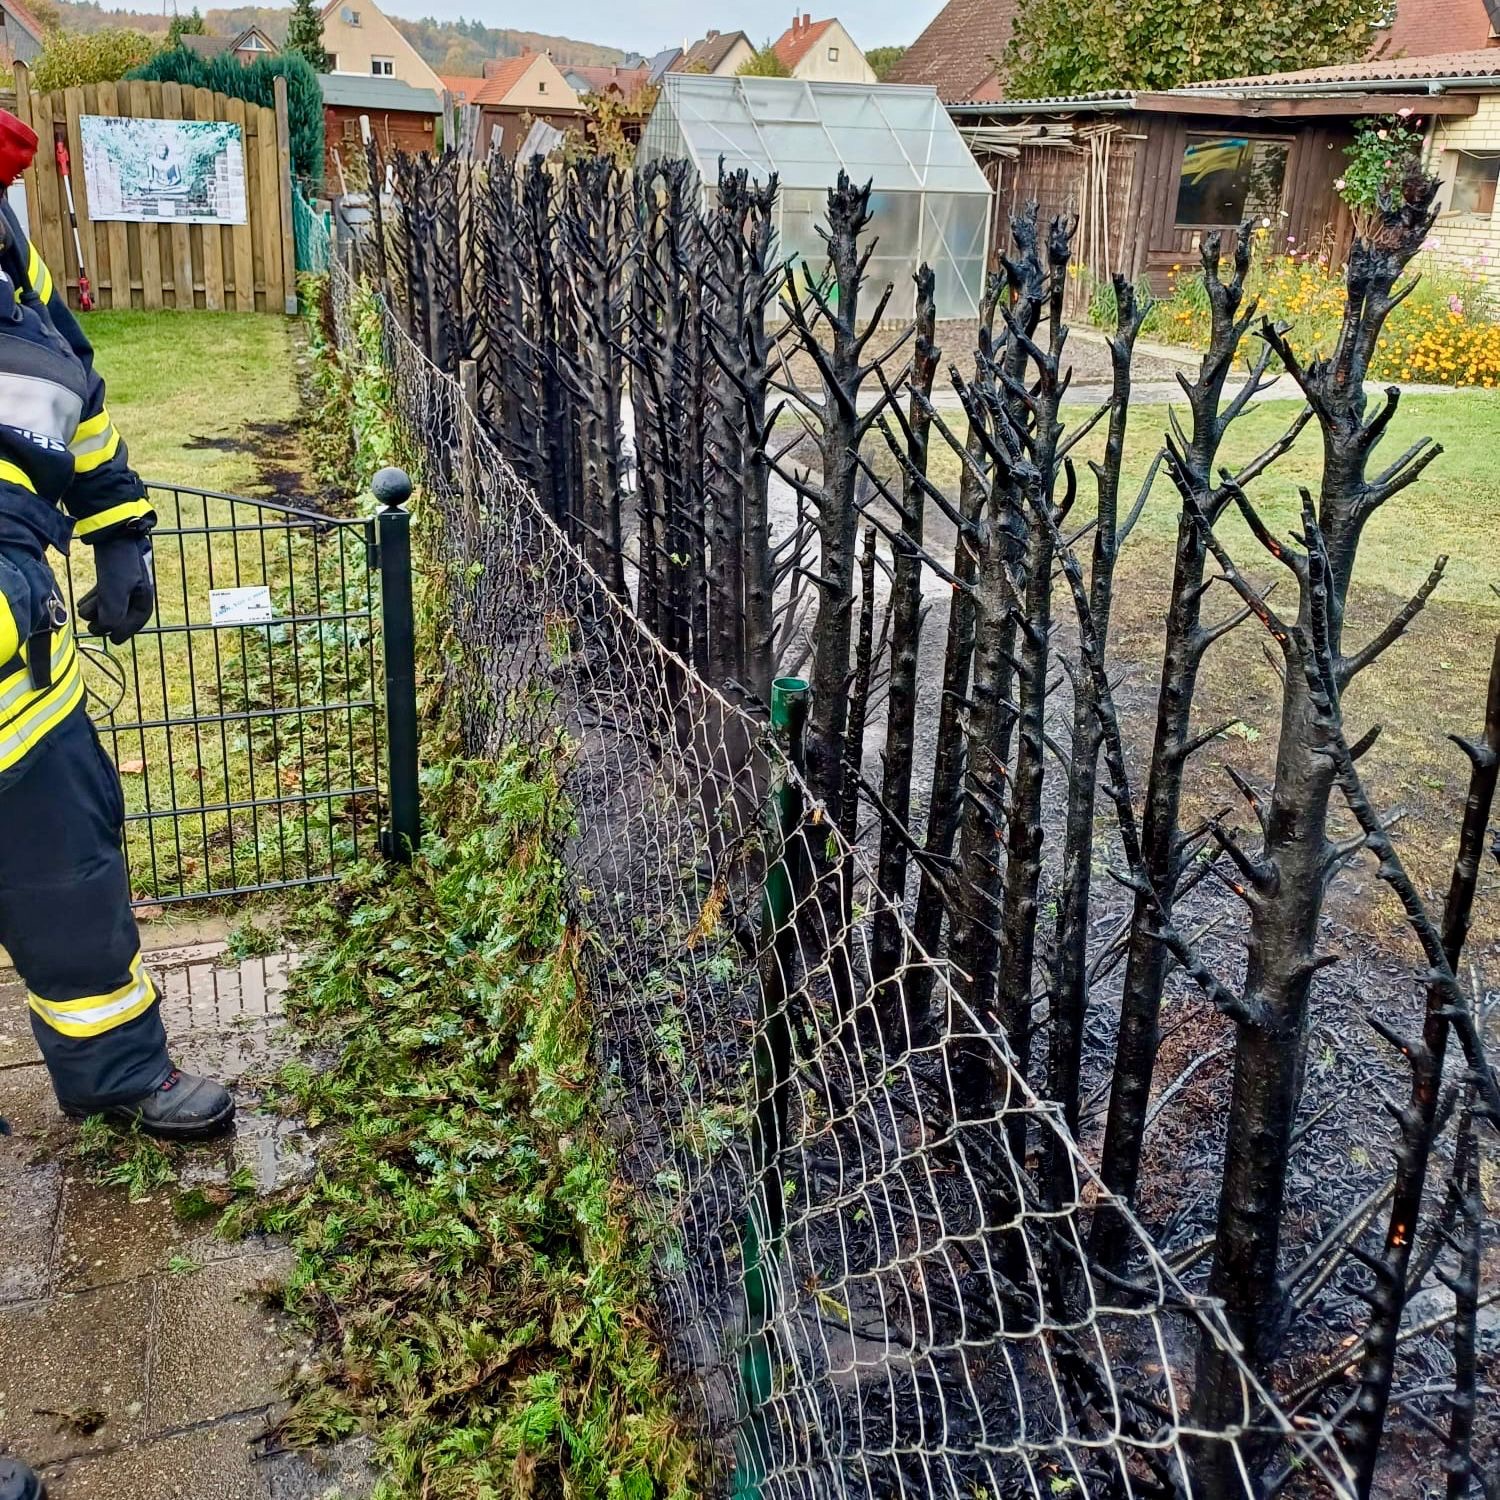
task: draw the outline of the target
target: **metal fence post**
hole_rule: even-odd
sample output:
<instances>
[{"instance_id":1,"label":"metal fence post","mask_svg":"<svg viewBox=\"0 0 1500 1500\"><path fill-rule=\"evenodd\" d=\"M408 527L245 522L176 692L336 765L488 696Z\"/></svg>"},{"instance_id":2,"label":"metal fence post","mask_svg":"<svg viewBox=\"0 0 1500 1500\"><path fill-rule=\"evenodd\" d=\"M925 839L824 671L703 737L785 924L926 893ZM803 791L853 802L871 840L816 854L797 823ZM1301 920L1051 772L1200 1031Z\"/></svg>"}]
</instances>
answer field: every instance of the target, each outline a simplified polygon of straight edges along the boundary
<instances>
[{"instance_id":1,"label":"metal fence post","mask_svg":"<svg viewBox=\"0 0 1500 1500\"><path fill-rule=\"evenodd\" d=\"M415 665L415 637L409 511L403 507L413 491L410 477L400 468L386 467L375 475L370 488L382 507L376 518L377 553L380 576L385 698L389 820L381 835L382 852L389 858L408 862L420 843L419 760Z\"/></svg>"},{"instance_id":2,"label":"metal fence post","mask_svg":"<svg viewBox=\"0 0 1500 1500\"><path fill-rule=\"evenodd\" d=\"M784 676L771 684L771 731L786 760L772 767L772 787L766 810L768 858L762 902L761 1027L754 1049L757 1108L751 1135L752 1171L755 1181L744 1228L743 1256L748 1337L740 1361L744 1421L738 1436L731 1500L759 1500L770 1457L764 1408L773 1395L774 1360L769 1326L775 1312L776 1259L785 1230L785 1191L780 1166L787 1130L793 1062L793 1042L787 1003L789 986L796 962L796 911L806 892L806 863L802 832L804 797L788 766L800 776L804 767L804 736L811 694L806 681Z\"/></svg>"}]
</instances>

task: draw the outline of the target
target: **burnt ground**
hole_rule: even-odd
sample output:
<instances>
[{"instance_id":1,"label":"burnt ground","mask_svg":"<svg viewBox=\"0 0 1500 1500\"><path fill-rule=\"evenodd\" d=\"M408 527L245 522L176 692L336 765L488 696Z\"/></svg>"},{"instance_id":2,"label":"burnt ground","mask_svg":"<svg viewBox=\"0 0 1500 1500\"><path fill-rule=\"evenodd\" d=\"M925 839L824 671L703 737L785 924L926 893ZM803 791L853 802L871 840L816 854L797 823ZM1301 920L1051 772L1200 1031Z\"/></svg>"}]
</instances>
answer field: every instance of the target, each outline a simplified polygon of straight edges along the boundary
<instances>
[{"instance_id":1,"label":"burnt ground","mask_svg":"<svg viewBox=\"0 0 1500 1500\"><path fill-rule=\"evenodd\" d=\"M1306 1082L1284 1220L1283 1275L1304 1270L1275 1388L1286 1397L1359 1335L1369 1274L1350 1256L1312 1255L1330 1228L1391 1178L1395 1126L1381 1098L1405 1099L1409 1078L1399 1058L1371 1029L1371 1014L1399 1030L1418 1030L1423 1004L1421 957L1397 904L1367 863L1357 863L1334 882L1324 911L1323 944L1341 954L1340 963L1318 975L1312 994ZM1180 973L1169 982L1138 1213L1157 1244L1197 1292L1205 1289L1232 1078L1234 1029ZM1203 726L1238 718L1241 729L1209 744L1189 770L1183 826L1213 809L1228 808L1235 822L1244 808L1222 768L1228 762L1264 786L1273 776L1278 688L1260 639L1248 625L1216 646L1202 675L1197 720ZM1137 803L1149 761L1170 558L1143 545L1123 553L1110 644ZM1442 1449L1428 1424L1448 1422L1442 1391L1453 1375L1447 1329L1409 1338L1401 1350L1379 1494L1404 1498L1443 1494ZM1407 809L1397 837L1426 897L1440 913L1461 813L1466 761L1447 783L1413 769L1413 745L1400 742L1373 751L1366 769L1377 807ZM1180 921L1216 972L1232 986L1243 977L1247 923L1242 903L1223 882L1208 878L1180 905ZM925 826L925 778L933 759L949 587L924 573L925 620L920 656L914 828ZM1122 975L1118 967L1096 986L1089 1015L1085 1076L1086 1114L1079 1144L1096 1163L1102 1141ZM1474 649L1474 616L1435 605L1380 665L1399 693L1405 676ZM1500 1041L1500 877L1487 870L1466 955L1477 993L1491 1007L1490 1036ZM1101 802L1095 867L1093 939L1100 943L1129 913L1129 900L1106 872L1117 851L1113 811ZM1049 959L1066 791L1061 767L1048 765L1040 962ZM1500 1307L1480 1309L1489 1391L1475 1452L1500 1462ZM1453 1295L1430 1274L1408 1308L1407 1329L1452 1312ZM1441 1200L1452 1152L1452 1123L1429 1172L1428 1226ZM1066 678L1060 672L1048 723L1054 739L1066 744L1072 716ZM866 774L878 783L885 717L876 707L865 740ZM1074 648L1071 600L1058 588L1056 651L1071 658ZM1490 1140L1483 1184L1487 1211L1500 1214L1500 1176ZM1484 701L1454 696L1454 727L1477 731ZM1356 596L1363 619L1382 619L1402 602L1366 593ZM1500 1246L1489 1247L1482 1286L1491 1296L1500 1285ZM1331 1412L1353 1387L1338 1381L1307 1411ZM1376 1211L1361 1243L1373 1251L1384 1232L1384 1214ZM952 528L930 540L936 556L951 558ZM1045 1008L1040 1005L1033 1058L1045 1057ZM794 456L814 468L816 451L805 441ZM1350 695L1351 721L1361 730L1359 693ZM1449 1086L1463 1076L1450 1051ZM792 508L789 489L780 497L786 525Z\"/></svg>"}]
</instances>

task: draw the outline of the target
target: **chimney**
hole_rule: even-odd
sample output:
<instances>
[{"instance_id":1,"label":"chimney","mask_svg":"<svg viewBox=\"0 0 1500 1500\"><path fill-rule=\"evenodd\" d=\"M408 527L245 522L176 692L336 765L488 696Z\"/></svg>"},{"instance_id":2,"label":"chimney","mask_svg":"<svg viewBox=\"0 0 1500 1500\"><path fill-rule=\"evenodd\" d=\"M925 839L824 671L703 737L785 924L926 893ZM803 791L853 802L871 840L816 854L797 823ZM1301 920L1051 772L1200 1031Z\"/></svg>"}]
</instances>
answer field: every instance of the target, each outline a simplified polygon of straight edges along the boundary
<instances>
[{"instance_id":1,"label":"chimney","mask_svg":"<svg viewBox=\"0 0 1500 1500\"><path fill-rule=\"evenodd\" d=\"M711 41L717 38L720 34L718 30L714 29L707 30L706 39Z\"/></svg>"},{"instance_id":2,"label":"chimney","mask_svg":"<svg viewBox=\"0 0 1500 1500\"><path fill-rule=\"evenodd\" d=\"M802 20L804 33L810 30L811 18L810 13L804 12Z\"/></svg>"}]
</instances>

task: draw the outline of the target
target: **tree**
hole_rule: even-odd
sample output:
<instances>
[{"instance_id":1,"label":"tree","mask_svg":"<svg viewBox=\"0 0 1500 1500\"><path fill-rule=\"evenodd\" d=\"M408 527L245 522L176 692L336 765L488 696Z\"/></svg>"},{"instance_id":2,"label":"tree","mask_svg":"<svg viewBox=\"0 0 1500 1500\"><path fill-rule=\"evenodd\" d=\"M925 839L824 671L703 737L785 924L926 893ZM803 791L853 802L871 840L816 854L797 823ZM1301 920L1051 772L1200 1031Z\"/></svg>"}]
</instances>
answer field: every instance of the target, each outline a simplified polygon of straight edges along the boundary
<instances>
[{"instance_id":1,"label":"tree","mask_svg":"<svg viewBox=\"0 0 1500 1500\"><path fill-rule=\"evenodd\" d=\"M1357 59L1367 52L1373 28L1385 10L1385 0L1288 0L1273 7L1233 0L1226 7L1192 4L1185 0L1147 0L1118 13L1103 13L1093 0L1050 0L1021 8L1006 54L995 62L1011 98L1042 98L1109 89L1163 89L1199 81L1324 65Z\"/></svg>"},{"instance_id":2,"label":"tree","mask_svg":"<svg viewBox=\"0 0 1500 1500\"><path fill-rule=\"evenodd\" d=\"M791 77L791 71L775 52L771 43L768 39L759 49L736 70L738 76L781 77Z\"/></svg>"},{"instance_id":3,"label":"tree","mask_svg":"<svg viewBox=\"0 0 1500 1500\"><path fill-rule=\"evenodd\" d=\"M188 16L174 15L168 29L168 46L176 47L183 35L205 35L206 27L201 13L196 4Z\"/></svg>"},{"instance_id":4,"label":"tree","mask_svg":"<svg viewBox=\"0 0 1500 1500\"><path fill-rule=\"evenodd\" d=\"M877 81L886 81L890 74L907 50L906 46L881 46L867 50L864 57L875 74Z\"/></svg>"},{"instance_id":5,"label":"tree","mask_svg":"<svg viewBox=\"0 0 1500 1500\"><path fill-rule=\"evenodd\" d=\"M95 83L116 81L152 57L158 46L158 41L135 30L111 29L88 34L60 31L49 32L44 47L32 67L32 86L43 92Z\"/></svg>"},{"instance_id":6,"label":"tree","mask_svg":"<svg viewBox=\"0 0 1500 1500\"><path fill-rule=\"evenodd\" d=\"M323 45L323 26L320 13L311 0L295 0L287 32L286 51L300 54L316 73L323 74L332 71L333 60Z\"/></svg>"}]
</instances>

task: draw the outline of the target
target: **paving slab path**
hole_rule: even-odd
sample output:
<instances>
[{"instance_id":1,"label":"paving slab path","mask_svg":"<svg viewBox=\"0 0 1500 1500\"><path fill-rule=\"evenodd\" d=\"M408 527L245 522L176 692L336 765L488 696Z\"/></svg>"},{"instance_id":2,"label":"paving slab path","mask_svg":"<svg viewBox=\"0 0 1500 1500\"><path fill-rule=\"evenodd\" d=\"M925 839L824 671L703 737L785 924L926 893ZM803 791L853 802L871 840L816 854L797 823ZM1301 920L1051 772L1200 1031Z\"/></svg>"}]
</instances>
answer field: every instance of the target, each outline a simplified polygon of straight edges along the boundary
<instances>
[{"instance_id":1,"label":"paving slab path","mask_svg":"<svg viewBox=\"0 0 1500 1500\"><path fill-rule=\"evenodd\" d=\"M278 1450L272 1437L285 1377L301 1354L259 1291L284 1276L291 1260L286 1248L259 1236L234 1244L176 1218L172 1186L132 1203L123 1188L100 1186L72 1150L77 1130L58 1110L30 1032L23 988L9 970L0 970L0 1111L12 1128L0 1141L0 1446L42 1471L51 1500L360 1500L374 1484L362 1444L309 1456ZM313 1144L295 1124L258 1109L261 1085L290 1049L279 1017L291 959L286 953L234 963L219 940L148 953L148 962L162 989L164 1018L180 1065L223 1078L236 1094L239 1121L232 1137L183 1151L178 1170L184 1187L221 1182L247 1166L264 1192L310 1169Z\"/></svg>"}]
</instances>

